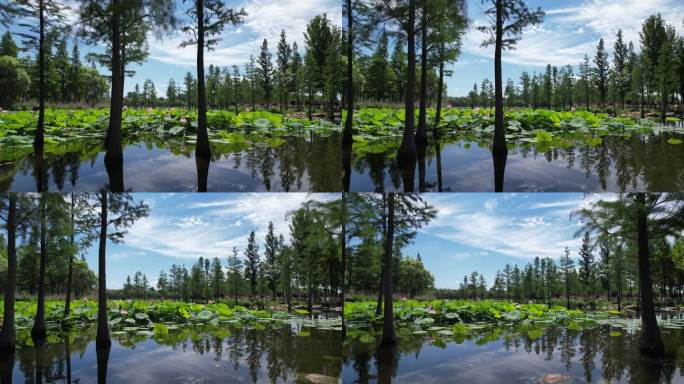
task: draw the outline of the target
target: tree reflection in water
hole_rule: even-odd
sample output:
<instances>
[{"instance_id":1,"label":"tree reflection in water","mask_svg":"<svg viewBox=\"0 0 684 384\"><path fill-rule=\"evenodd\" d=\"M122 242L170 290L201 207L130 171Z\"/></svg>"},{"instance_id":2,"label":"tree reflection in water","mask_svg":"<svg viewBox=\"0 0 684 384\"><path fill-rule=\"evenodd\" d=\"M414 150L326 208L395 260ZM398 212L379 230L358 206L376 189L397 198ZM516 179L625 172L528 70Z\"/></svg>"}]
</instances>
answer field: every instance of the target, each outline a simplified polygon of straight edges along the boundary
<instances>
[{"instance_id":1,"label":"tree reflection in water","mask_svg":"<svg viewBox=\"0 0 684 384\"><path fill-rule=\"evenodd\" d=\"M375 343L364 343L359 340L347 341L344 353L344 373L343 382L366 383L416 382L423 380L438 382L503 382L516 383L541 382L546 374L562 374L581 382L660 383L681 382L684 378L681 373L684 368L684 355L678 349L684 342L684 331L666 331L668 358L660 360L641 357L638 353L638 337L623 330L619 335L607 324L583 330L575 330L557 326L546 327L541 334L516 330L511 331L492 328L470 337L456 335L443 338L438 336L414 335L411 330L399 330L401 337L395 348L378 348Z\"/></svg>"},{"instance_id":2,"label":"tree reflection in water","mask_svg":"<svg viewBox=\"0 0 684 384\"><path fill-rule=\"evenodd\" d=\"M305 327L301 324L291 325L276 325L245 327L223 326L192 329L183 328L175 330L164 336L156 336L152 340L134 333L114 335L113 345L109 348L95 349L93 330L62 335L43 346L34 347L21 343L14 358L0 359L0 377L3 383L11 383L14 361L18 362L18 367L14 367L14 383L28 383L117 382L134 377L144 382L195 381L223 383L232 377L235 382L293 382L308 374L325 376L335 380L340 376L341 367L342 341L341 332ZM298 336L304 328L310 336Z\"/></svg>"}]
</instances>

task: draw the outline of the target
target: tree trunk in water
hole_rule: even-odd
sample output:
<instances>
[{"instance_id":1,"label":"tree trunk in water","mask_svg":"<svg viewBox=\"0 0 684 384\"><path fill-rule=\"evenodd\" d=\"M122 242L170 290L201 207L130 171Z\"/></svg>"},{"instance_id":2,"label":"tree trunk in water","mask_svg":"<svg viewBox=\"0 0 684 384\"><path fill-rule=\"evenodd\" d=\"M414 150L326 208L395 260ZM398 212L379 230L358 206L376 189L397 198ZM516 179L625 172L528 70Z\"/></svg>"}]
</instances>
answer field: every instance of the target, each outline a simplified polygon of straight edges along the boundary
<instances>
[{"instance_id":1,"label":"tree trunk in water","mask_svg":"<svg viewBox=\"0 0 684 384\"><path fill-rule=\"evenodd\" d=\"M439 52L439 63L438 86L436 112L434 122L434 129L436 130L441 120L441 116L443 93L444 71L444 43L440 43Z\"/></svg>"},{"instance_id":2,"label":"tree trunk in water","mask_svg":"<svg viewBox=\"0 0 684 384\"><path fill-rule=\"evenodd\" d=\"M196 163L197 175L198 179L197 180L197 184L198 192L207 192L208 178L208 174L210 162L209 158L206 158L202 156L196 155Z\"/></svg>"},{"instance_id":3,"label":"tree trunk in water","mask_svg":"<svg viewBox=\"0 0 684 384\"><path fill-rule=\"evenodd\" d=\"M121 132L123 100L122 79L122 75L120 69L122 64L121 53L121 40L120 23L121 15L119 9L120 0L112 0L112 6L113 12L111 25L112 29L112 44L111 48L112 54L112 64L111 95L109 124L106 139L106 148L105 163L108 169L123 168L122 141ZM114 191L123 192L120 189L110 185L110 189Z\"/></svg>"},{"instance_id":4,"label":"tree trunk in water","mask_svg":"<svg viewBox=\"0 0 684 384\"><path fill-rule=\"evenodd\" d=\"M39 87L38 91L39 105L39 111L37 127L33 145L34 147L34 151L42 156L44 148L45 115L45 14L45 7L44 0L39 0L39 57ZM43 192L41 189L37 192Z\"/></svg>"},{"instance_id":5,"label":"tree trunk in water","mask_svg":"<svg viewBox=\"0 0 684 384\"><path fill-rule=\"evenodd\" d=\"M421 9L421 73L419 99L419 110L418 125L415 139L417 147L425 144L427 140L426 129L427 88L427 48L427 25L426 4L426 0L422 0Z\"/></svg>"},{"instance_id":6,"label":"tree trunk in water","mask_svg":"<svg viewBox=\"0 0 684 384\"><path fill-rule=\"evenodd\" d=\"M384 274L384 297L383 328L381 342L381 346L386 346L395 345L396 341L393 314L393 305L392 262L392 255L394 231L394 202L395 196L391 192L388 196L388 219L387 234L384 253L384 264L383 268Z\"/></svg>"},{"instance_id":7,"label":"tree trunk in water","mask_svg":"<svg viewBox=\"0 0 684 384\"><path fill-rule=\"evenodd\" d=\"M342 214L341 235L340 233L341 241L341 262L342 266L341 275L340 293L342 312L342 336L345 337L346 335L346 324L344 316L344 309L346 285L346 239L346 226L347 212L346 193L342 191L341 199L343 216Z\"/></svg>"},{"instance_id":8,"label":"tree trunk in water","mask_svg":"<svg viewBox=\"0 0 684 384\"><path fill-rule=\"evenodd\" d=\"M502 65L501 61L502 57L503 16L503 0L496 0L496 30L495 53L495 125L494 140L492 150L495 155L504 155L508 153L505 135L503 102L502 79Z\"/></svg>"},{"instance_id":9,"label":"tree trunk in water","mask_svg":"<svg viewBox=\"0 0 684 384\"><path fill-rule=\"evenodd\" d=\"M98 350L103 348L107 348L107 356L111 343L108 325L107 300L106 279L106 251L107 231L108 197L107 192L101 192L100 201L101 205L100 222L99 255L98 253L98 305L96 345Z\"/></svg>"},{"instance_id":10,"label":"tree trunk in water","mask_svg":"<svg viewBox=\"0 0 684 384\"><path fill-rule=\"evenodd\" d=\"M66 381L68 384L72 383L72 376L71 353L71 349L70 338L68 337L64 337L64 356L66 368Z\"/></svg>"},{"instance_id":11,"label":"tree trunk in water","mask_svg":"<svg viewBox=\"0 0 684 384\"><path fill-rule=\"evenodd\" d=\"M2 328L0 332L0 360L7 359L12 359L15 351L16 337L15 324L15 307L16 278L17 266L16 243L16 195L10 193L8 196L9 201L7 221L7 276L6 285L4 291L4 312Z\"/></svg>"},{"instance_id":12,"label":"tree trunk in water","mask_svg":"<svg viewBox=\"0 0 684 384\"><path fill-rule=\"evenodd\" d=\"M47 195L40 195L40 206L39 210L40 218L40 251L38 292L36 316L33 327L31 331L31 335L33 340L36 344L45 340L47 336L45 321L45 282L46 276L47 242L46 207L46 201Z\"/></svg>"},{"instance_id":13,"label":"tree trunk in water","mask_svg":"<svg viewBox=\"0 0 684 384\"><path fill-rule=\"evenodd\" d=\"M111 349L111 343L106 344L101 347L96 348L97 370L97 384L107 384L107 377L108 361Z\"/></svg>"},{"instance_id":14,"label":"tree trunk in water","mask_svg":"<svg viewBox=\"0 0 684 384\"><path fill-rule=\"evenodd\" d=\"M402 140L398 155L400 159L415 159L416 153L414 127L415 77L416 62L415 51L415 0L408 0L408 7L407 44L408 49L407 54L408 58L407 75L407 80L405 94L405 122Z\"/></svg>"},{"instance_id":15,"label":"tree trunk in water","mask_svg":"<svg viewBox=\"0 0 684 384\"><path fill-rule=\"evenodd\" d=\"M354 110L353 77L353 29L352 0L346 0L347 12L347 64L346 69L347 81L347 85L346 89L347 93L347 113L342 140L343 146L352 144L353 138L353 114Z\"/></svg>"},{"instance_id":16,"label":"tree trunk in water","mask_svg":"<svg viewBox=\"0 0 684 384\"><path fill-rule=\"evenodd\" d=\"M197 0L197 18L198 22L197 43L197 71L198 93L198 116L197 141L195 153L196 157L202 157L208 161L211 157L211 149L209 143L207 125L207 112L204 67L204 0Z\"/></svg>"},{"instance_id":17,"label":"tree trunk in water","mask_svg":"<svg viewBox=\"0 0 684 384\"><path fill-rule=\"evenodd\" d=\"M664 346L658 326L655 311L653 300L653 291L650 266L649 244L648 233L646 207L646 198L644 193L639 193L636 195L637 205L637 234L639 277L641 296L641 322L642 328L639 343L639 350L641 354L651 357L664 357Z\"/></svg>"},{"instance_id":18,"label":"tree trunk in water","mask_svg":"<svg viewBox=\"0 0 684 384\"><path fill-rule=\"evenodd\" d=\"M73 269L73 255L69 255L67 280L66 287L66 294L64 312L64 317L67 318L70 313L70 307L72 291ZM73 250L75 247L75 227L74 220L75 200L75 196L72 192L71 197L71 216L70 220L71 228L70 239L70 243Z\"/></svg>"},{"instance_id":19,"label":"tree trunk in water","mask_svg":"<svg viewBox=\"0 0 684 384\"><path fill-rule=\"evenodd\" d=\"M505 170L507 159L507 152L499 153L493 151L492 155L494 168L495 184L495 192L503 192L504 188Z\"/></svg>"}]
</instances>

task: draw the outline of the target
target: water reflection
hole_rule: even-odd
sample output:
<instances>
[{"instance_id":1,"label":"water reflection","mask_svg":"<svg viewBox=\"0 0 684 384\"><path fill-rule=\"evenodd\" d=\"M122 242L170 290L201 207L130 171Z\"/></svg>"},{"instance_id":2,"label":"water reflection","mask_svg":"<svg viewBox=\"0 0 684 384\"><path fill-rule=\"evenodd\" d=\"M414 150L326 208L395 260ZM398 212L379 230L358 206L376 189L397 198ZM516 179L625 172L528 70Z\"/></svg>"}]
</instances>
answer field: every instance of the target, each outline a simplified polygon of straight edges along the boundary
<instances>
[{"instance_id":1,"label":"water reflection","mask_svg":"<svg viewBox=\"0 0 684 384\"><path fill-rule=\"evenodd\" d=\"M0 361L0 371L1 383L88 383L92 382L105 383L137 382L154 383L175 383L198 382L206 383L247 382L306 382L315 379L325 382L338 382L341 369L341 332L284 324L280 326L257 326L244 328L231 326L190 330L182 329L171 332L167 336L150 338L131 334L116 335L110 348L99 349L95 347L93 332L63 335L61 340L54 340L42 347L24 346L18 349L15 359L4 359ZM309 336L299 335L305 328Z\"/></svg>"},{"instance_id":2,"label":"water reflection","mask_svg":"<svg viewBox=\"0 0 684 384\"><path fill-rule=\"evenodd\" d=\"M352 160L351 191L358 191L587 191L627 191L638 190L661 191L678 191L684 189L684 147L667 143L671 135L663 134L655 136L639 137L606 136L601 144L594 146L580 144L566 148L544 148L528 143L510 143L508 156L493 156L487 140L479 140L473 135L465 135L447 140L432 139L425 151L418 151L417 164L400 163L391 149L360 154L356 153ZM392 148L393 143L386 143L387 148Z\"/></svg>"},{"instance_id":3,"label":"water reflection","mask_svg":"<svg viewBox=\"0 0 684 384\"><path fill-rule=\"evenodd\" d=\"M65 143L60 154L46 154L44 159L36 158L31 151L25 152L20 148L0 148L0 191L35 191L41 189L56 191L92 191L106 188L115 191L162 191L341 191L342 169L342 152L337 133L326 136L311 135L303 137L297 136L270 139L266 141L247 144L215 144L210 161L195 158L194 147L180 140L169 138L141 137L127 143L124 149L124 167L105 167L103 149L100 142Z\"/></svg>"},{"instance_id":4,"label":"water reflection","mask_svg":"<svg viewBox=\"0 0 684 384\"><path fill-rule=\"evenodd\" d=\"M684 331L664 331L668 358L661 360L640 357L638 353L638 337L624 330L620 332L606 324L588 329L576 330L559 327L549 327L542 330L527 330L505 331L493 328L468 339L462 336L443 338L436 336L414 335L410 331L401 333L400 341L395 348L377 348L375 343L363 343L357 339L344 350L343 383L391 382L398 383L476 382L481 383L540 383L546 379L563 378L562 383L599 382L634 383L684 383Z\"/></svg>"}]
</instances>

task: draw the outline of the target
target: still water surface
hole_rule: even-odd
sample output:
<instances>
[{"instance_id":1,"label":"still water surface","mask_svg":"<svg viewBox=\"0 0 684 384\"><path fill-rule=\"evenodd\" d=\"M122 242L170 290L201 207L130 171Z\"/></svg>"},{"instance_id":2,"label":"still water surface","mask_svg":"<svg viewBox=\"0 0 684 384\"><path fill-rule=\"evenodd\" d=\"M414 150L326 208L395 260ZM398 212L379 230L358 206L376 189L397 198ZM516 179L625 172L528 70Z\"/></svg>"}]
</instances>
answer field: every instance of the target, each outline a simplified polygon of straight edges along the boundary
<instances>
[{"instance_id":1,"label":"still water surface","mask_svg":"<svg viewBox=\"0 0 684 384\"><path fill-rule=\"evenodd\" d=\"M313 380L329 383L339 382L341 367L341 332L308 327L303 325L282 324L263 327L239 327L231 326L191 330L183 329L173 331L167 336L154 338L120 335L115 335L108 357L96 352L93 332L85 333L73 333L67 337L54 337L43 347L25 346L17 350L13 366L6 361L1 363L2 375L6 382L9 373L13 383L235 383L289 383L296 382L309 383Z\"/></svg>"}]
</instances>

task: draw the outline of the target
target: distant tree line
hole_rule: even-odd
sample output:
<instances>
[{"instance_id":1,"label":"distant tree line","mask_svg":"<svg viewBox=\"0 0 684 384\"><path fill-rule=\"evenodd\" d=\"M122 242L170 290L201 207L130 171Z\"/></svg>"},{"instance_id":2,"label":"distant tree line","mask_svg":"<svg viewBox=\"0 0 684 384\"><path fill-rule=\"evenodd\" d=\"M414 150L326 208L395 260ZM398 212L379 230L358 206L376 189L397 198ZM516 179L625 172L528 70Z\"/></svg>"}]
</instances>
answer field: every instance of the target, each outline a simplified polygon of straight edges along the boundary
<instances>
[{"instance_id":1,"label":"distant tree line","mask_svg":"<svg viewBox=\"0 0 684 384\"><path fill-rule=\"evenodd\" d=\"M522 266L506 264L502 270L498 270L491 285L487 283L483 275L476 271L465 276L457 289L433 292L440 297L455 297L463 299L491 299L506 300L520 303L528 301L551 304L561 304L569 307L582 306L596 307L596 300L603 299L621 309L625 299L637 299L639 294L639 275L636 243L628 242L618 242L602 233L592 238L589 231L584 231L581 246L576 257L571 257L570 250L566 247L557 261L549 257L541 258L536 256L533 261ZM652 271L651 276L656 297L660 304L666 306L684 301L684 238L678 235L672 242L663 236L654 240L651 250Z\"/></svg>"},{"instance_id":2,"label":"distant tree line","mask_svg":"<svg viewBox=\"0 0 684 384\"><path fill-rule=\"evenodd\" d=\"M339 27L334 26L325 14L314 17L308 24L304 36L306 45L302 54L296 42L288 43L285 30L281 31L280 38L276 47L275 61L268 40L264 39L257 57L251 56L249 61L242 67L235 65L224 67L209 65L206 75L206 98L208 108L239 111L244 110L270 109L274 104L281 113L291 108L310 111L323 107L329 118L333 118L342 89L342 77L338 74L342 64L340 60L341 34ZM150 107L163 106L196 108L198 104L197 93L197 78L189 71L182 80L170 79L165 90L157 90L152 80L146 80L141 87L138 83L126 97L127 105L138 107Z\"/></svg>"},{"instance_id":3,"label":"distant tree line","mask_svg":"<svg viewBox=\"0 0 684 384\"><path fill-rule=\"evenodd\" d=\"M45 68L46 100L56 105L61 104L75 104L94 105L106 99L109 86L107 78L99 73L92 60L88 66L81 59L78 43L75 40L70 53L67 47L67 37L58 33L51 33L46 36L45 59ZM0 108L9 109L25 104L30 105L37 101L39 88L39 75L37 58L29 56L20 57L19 53L23 50L16 43L11 33L7 30L0 39L0 91Z\"/></svg>"},{"instance_id":4,"label":"distant tree line","mask_svg":"<svg viewBox=\"0 0 684 384\"><path fill-rule=\"evenodd\" d=\"M506 107L542 108L561 110L597 108L604 111L609 105L613 112L618 108L636 110L644 114L646 109L660 111L661 116L684 103L684 37L677 34L674 27L666 24L661 15L657 14L646 19L642 25L639 44L640 51L636 53L633 41L625 42L622 31L618 29L613 47L611 60L603 39L599 40L593 58L588 55L576 66L568 65L557 67L549 64L542 73L524 71L517 82L509 78L504 85L503 97ZM452 99L454 106L493 108L495 99L493 83L487 78L479 84L475 83L467 96Z\"/></svg>"},{"instance_id":5,"label":"distant tree line","mask_svg":"<svg viewBox=\"0 0 684 384\"><path fill-rule=\"evenodd\" d=\"M257 242L254 231L250 232L242 256L235 247L225 259L200 257L189 269L183 264L173 264L169 271L161 271L156 282L152 283L142 271L127 277L122 289L113 294L130 299L174 299L193 302L224 301L236 304L254 303L264 306L266 301L279 301L287 305L288 310L292 308L293 301L306 302L310 310L314 303L329 305L336 303L341 283L338 241L334 233L324 230L327 226L319 220L326 220L321 214L326 204L318 206L311 202L292 212L293 219L290 229L290 244L285 244L285 236L276 234L273 223L269 223L262 252Z\"/></svg>"}]
</instances>

